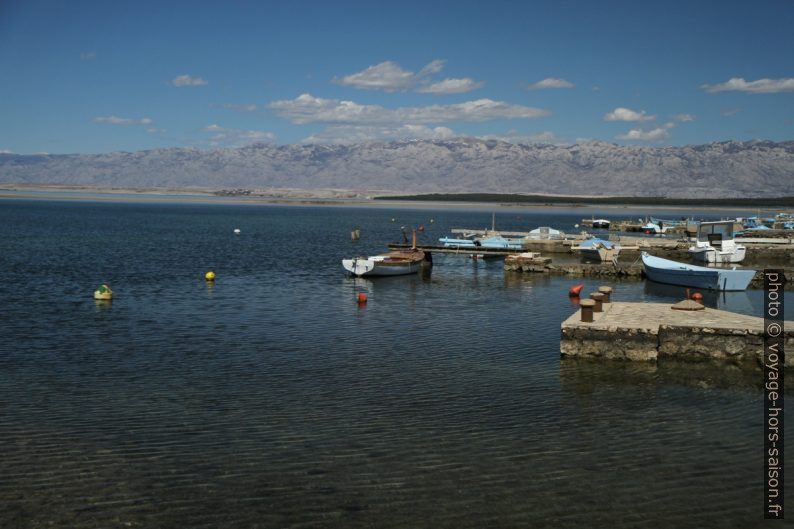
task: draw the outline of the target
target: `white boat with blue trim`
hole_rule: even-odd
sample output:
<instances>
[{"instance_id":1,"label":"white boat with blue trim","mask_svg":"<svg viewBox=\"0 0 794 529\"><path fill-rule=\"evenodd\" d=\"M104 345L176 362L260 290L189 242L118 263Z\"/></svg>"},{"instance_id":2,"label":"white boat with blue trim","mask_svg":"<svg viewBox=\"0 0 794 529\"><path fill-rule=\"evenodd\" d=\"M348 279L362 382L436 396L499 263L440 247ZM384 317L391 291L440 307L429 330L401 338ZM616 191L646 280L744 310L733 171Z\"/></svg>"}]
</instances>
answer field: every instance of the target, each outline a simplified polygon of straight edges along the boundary
<instances>
[{"instance_id":1,"label":"white boat with blue trim","mask_svg":"<svg viewBox=\"0 0 794 529\"><path fill-rule=\"evenodd\" d=\"M652 256L646 252L642 252L641 256L646 277L655 282L710 290L733 291L745 291L757 271L751 269L723 268L712 268L688 264Z\"/></svg>"},{"instance_id":2,"label":"white boat with blue trim","mask_svg":"<svg viewBox=\"0 0 794 529\"><path fill-rule=\"evenodd\" d=\"M583 241L578 247L580 254L587 259L599 261L611 261L617 258L621 249L620 245L604 239L596 238L591 238Z\"/></svg>"},{"instance_id":3,"label":"white boat with blue trim","mask_svg":"<svg viewBox=\"0 0 794 529\"><path fill-rule=\"evenodd\" d=\"M734 221L701 222L698 226L697 237L694 245L688 249L689 254L697 261L709 263L738 263L744 260L746 252L746 246L737 244L734 238Z\"/></svg>"}]
</instances>

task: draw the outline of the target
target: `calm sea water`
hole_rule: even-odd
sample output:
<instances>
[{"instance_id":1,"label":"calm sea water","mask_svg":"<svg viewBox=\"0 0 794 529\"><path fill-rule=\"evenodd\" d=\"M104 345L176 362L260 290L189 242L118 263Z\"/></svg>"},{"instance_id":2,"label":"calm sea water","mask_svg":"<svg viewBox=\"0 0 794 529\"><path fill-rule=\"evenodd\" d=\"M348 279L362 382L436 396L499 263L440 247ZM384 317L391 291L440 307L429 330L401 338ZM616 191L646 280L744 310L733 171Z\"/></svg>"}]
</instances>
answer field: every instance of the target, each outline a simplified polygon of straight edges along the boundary
<instances>
[{"instance_id":1,"label":"calm sea water","mask_svg":"<svg viewBox=\"0 0 794 529\"><path fill-rule=\"evenodd\" d=\"M455 227L488 227L490 211L324 207L116 204L8 200L0 202L0 259L3 338L0 349L0 527L435 527L760 527L762 523L762 396L758 374L717 366L668 363L654 366L560 361L559 324L575 310L565 292L575 280L504 272L501 262L474 262L458 256L435 256L431 274L370 280L347 278L339 262L344 256L374 254L401 238L400 227L425 226L424 240L433 241ZM585 215L578 209L499 210L495 224L504 230L527 230L544 224L569 230ZM613 285L618 300L678 301L681 291L633 281L597 283ZM761 291L709 298L709 304L761 315ZM104 281L116 292L112 303L94 302L92 292ZM361 308L354 300L358 291L367 293L370 301ZM353 227L362 229L362 241L349 240ZM211 269L218 275L214 286L202 278Z\"/></svg>"}]
</instances>

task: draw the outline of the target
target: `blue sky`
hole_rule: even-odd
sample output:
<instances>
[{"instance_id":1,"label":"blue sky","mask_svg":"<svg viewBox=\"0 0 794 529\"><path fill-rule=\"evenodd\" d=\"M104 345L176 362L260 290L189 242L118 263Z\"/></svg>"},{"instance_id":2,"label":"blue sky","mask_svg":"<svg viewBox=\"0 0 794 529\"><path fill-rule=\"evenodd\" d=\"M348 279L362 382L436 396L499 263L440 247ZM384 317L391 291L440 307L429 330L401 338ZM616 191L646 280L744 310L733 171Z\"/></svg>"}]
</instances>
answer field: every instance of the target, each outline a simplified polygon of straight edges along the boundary
<instances>
[{"instance_id":1,"label":"blue sky","mask_svg":"<svg viewBox=\"0 0 794 529\"><path fill-rule=\"evenodd\" d=\"M0 0L0 152L94 153L177 147L235 147L258 141L282 144L313 142L332 143L469 136L520 142L572 143L585 140L658 146L755 139L794 140L794 5L791 1L537 2L470 1L328 2L155 2Z\"/></svg>"}]
</instances>

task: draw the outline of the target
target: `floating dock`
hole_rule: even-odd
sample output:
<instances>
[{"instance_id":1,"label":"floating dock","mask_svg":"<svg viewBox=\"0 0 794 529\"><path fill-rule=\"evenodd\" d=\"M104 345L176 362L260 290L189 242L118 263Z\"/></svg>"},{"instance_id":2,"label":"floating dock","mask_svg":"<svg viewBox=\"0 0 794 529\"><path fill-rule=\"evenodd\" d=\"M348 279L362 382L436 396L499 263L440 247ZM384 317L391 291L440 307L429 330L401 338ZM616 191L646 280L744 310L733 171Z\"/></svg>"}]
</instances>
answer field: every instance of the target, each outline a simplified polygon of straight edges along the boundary
<instances>
[{"instance_id":1,"label":"floating dock","mask_svg":"<svg viewBox=\"0 0 794 529\"><path fill-rule=\"evenodd\" d=\"M600 358L654 362L664 357L690 361L717 360L750 367L763 366L763 319L710 308L695 311L673 310L672 304L613 302L603 304L603 311L594 313L592 322L581 322L581 309L562 323L560 349L564 357ZM794 367L794 321L785 323L785 349L793 353L786 356L785 367Z\"/></svg>"}]
</instances>

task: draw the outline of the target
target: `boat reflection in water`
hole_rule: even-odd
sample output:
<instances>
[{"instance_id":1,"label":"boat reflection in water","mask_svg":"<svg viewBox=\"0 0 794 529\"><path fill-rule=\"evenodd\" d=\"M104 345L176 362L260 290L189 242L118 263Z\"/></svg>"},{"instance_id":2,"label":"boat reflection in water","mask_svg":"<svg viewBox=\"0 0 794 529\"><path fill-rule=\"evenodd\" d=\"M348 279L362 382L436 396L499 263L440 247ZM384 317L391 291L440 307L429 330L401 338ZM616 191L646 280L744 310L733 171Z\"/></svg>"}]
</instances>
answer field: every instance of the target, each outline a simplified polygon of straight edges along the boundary
<instances>
[{"instance_id":1,"label":"boat reflection in water","mask_svg":"<svg viewBox=\"0 0 794 529\"><path fill-rule=\"evenodd\" d=\"M651 281L646 281L644 287L644 293L648 301L659 302L676 302L686 298L688 290L690 296L697 292L701 294L702 298L699 302L707 307L739 313L753 315L757 315L749 297L747 291L721 291L709 290L658 283Z\"/></svg>"}]
</instances>

